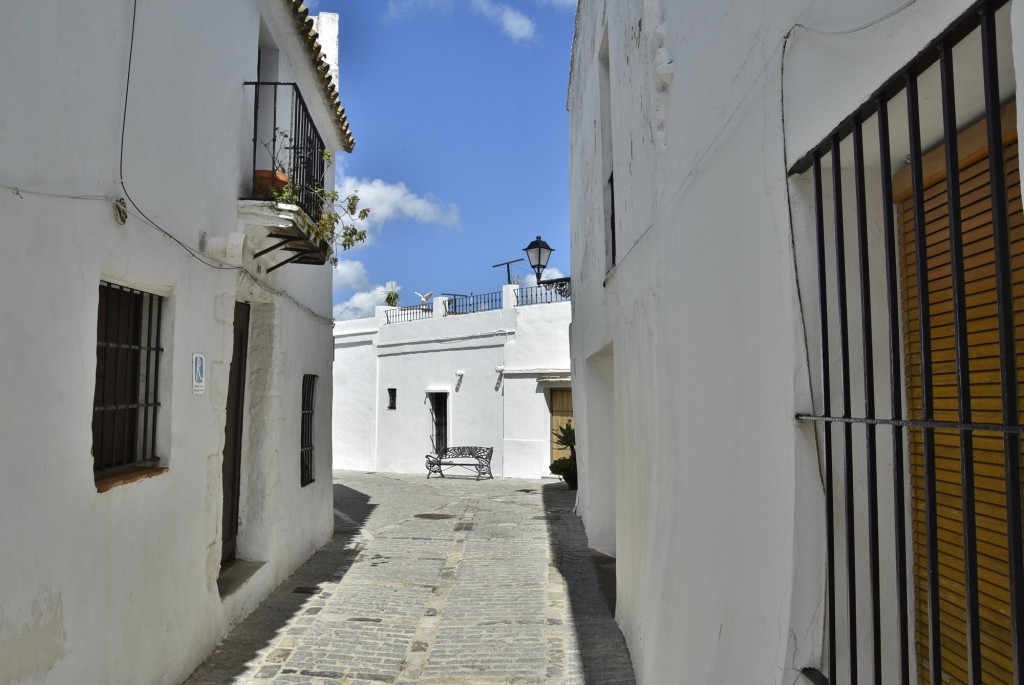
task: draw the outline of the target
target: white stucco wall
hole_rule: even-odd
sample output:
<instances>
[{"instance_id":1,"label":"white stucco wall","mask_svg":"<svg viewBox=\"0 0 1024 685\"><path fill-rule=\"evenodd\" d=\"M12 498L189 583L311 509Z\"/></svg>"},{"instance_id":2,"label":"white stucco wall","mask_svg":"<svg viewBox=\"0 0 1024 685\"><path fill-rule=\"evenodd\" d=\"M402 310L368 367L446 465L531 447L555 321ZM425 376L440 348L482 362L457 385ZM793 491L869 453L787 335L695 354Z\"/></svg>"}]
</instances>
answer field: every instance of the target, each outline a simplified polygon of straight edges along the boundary
<instances>
[{"instance_id":1,"label":"white stucco wall","mask_svg":"<svg viewBox=\"0 0 1024 685\"><path fill-rule=\"evenodd\" d=\"M811 408L805 334L801 326L794 264L814 264L813 243L807 240L807 194L801 178L791 179L795 217L791 235L786 169L969 6L964 0L921 3L850 36L795 29L785 51L785 145L782 115L782 40L797 23L824 31L842 31L885 16L903 3L881 0L843 5L815 0L785 0L764 8L700 0L694 2L582 0L578 15L569 93L573 296L572 365L581 479L578 506L593 546L618 557L618 615L641 683L793 683L801 666L821 664L825 543L823 496L813 431L792 417ZM611 154L616 193L617 265L605 269L604 154ZM600 51L607 30L611 108L607 135L602 130Z\"/></svg>"},{"instance_id":2,"label":"white stucco wall","mask_svg":"<svg viewBox=\"0 0 1024 685\"><path fill-rule=\"evenodd\" d=\"M381 400L376 396L377 358L375 340L379 324L376 318L359 320L355 327L348 322L337 322L334 327L335 356L333 370L334 397L332 429L334 468L353 470L372 471L376 466L376 422ZM386 407L386 395L383 402Z\"/></svg>"},{"instance_id":3,"label":"white stucco wall","mask_svg":"<svg viewBox=\"0 0 1024 685\"><path fill-rule=\"evenodd\" d=\"M209 269L130 210L126 225L117 224L108 197L123 197L119 178L148 217L180 242L198 251L201 231L216 239L239 231L238 198L249 189L252 113L242 81L254 80L261 13L287 59L281 76L315 82L284 2L239 0L224 2L138 3L121 173L121 134L133 4L109 1L80 5L47 0L11 7L0 27L0 88L10 96L0 120L0 183L22 191L0 190L0 214L9 260L0 278L0 433L5 437L0 478L0 683L179 683L239 618L332 534L330 410L331 404L331 267L290 266L258 279L292 299L264 291L234 269ZM91 456L99 281L127 284L164 296L157 452L166 473L97 493ZM234 300L253 302L238 557L267 562L243 588L222 602L216 584L220 564L222 495L221 470ZM316 483L299 488L299 424L303 373L319 374L315 423ZM192 353L207 355L206 392L191 393ZM319 123L330 116L314 91L306 92Z\"/></svg>"},{"instance_id":4,"label":"white stucco wall","mask_svg":"<svg viewBox=\"0 0 1024 685\"><path fill-rule=\"evenodd\" d=\"M429 392L448 392L449 444L493 446L492 471L495 476L538 478L550 475L550 406L548 389L554 384L565 386L569 377L568 329L571 305L567 302L513 307L515 286L505 288L506 308L445 318L438 302L434 318L387 324L383 307L374 318L335 323L335 390L334 467L424 474L424 455L432 451ZM397 390L397 408L388 410L388 388Z\"/></svg>"}]
</instances>

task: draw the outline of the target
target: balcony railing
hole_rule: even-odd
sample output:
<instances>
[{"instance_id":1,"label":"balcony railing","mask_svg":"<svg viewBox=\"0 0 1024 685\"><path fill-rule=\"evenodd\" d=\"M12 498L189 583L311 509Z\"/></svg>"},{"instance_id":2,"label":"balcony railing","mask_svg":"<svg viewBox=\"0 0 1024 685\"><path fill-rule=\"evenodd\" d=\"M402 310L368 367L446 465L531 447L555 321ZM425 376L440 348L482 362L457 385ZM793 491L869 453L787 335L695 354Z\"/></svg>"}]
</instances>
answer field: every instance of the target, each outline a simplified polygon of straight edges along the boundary
<instances>
[{"instance_id":1,"label":"balcony railing","mask_svg":"<svg viewBox=\"0 0 1024 685\"><path fill-rule=\"evenodd\" d=\"M503 305L501 291L476 295L457 295L445 301L445 315L457 315L482 312L501 309Z\"/></svg>"},{"instance_id":2,"label":"balcony railing","mask_svg":"<svg viewBox=\"0 0 1024 685\"><path fill-rule=\"evenodd\" d=\"M405 307L390 309L385 312L387 324L412 321L423 319L428 319L433 317L433 309L429 306L416 305L418 306Z\"/></svg>"},{"instance_id":3,"label":"balcony railing","mask_svg":"<svg viewBox=\"0 0 1024 685\"><path fill-rule=\"evenodd\" d=\"M552 279L548 281L543 281L540 285L534 286L521 287L516 291L517 299L517 306L540 304L567 301L571 299L571 277Z\"/></svg>"},{"instance_id":4,"label":"balcony railing","mask_svg":"<svg viewBox=\"0 0 1024 685\"><path fill-rule=\"evenodd\" d=\"M315 225L320 220L323 210L322 191L326 174L325 144L314 124L297 84L288 82L257 81L244 84L254 89L252 171L251 199L271 199L273 193L287 186L289 202L300 207Z\"/></svg>"}]
</instances>

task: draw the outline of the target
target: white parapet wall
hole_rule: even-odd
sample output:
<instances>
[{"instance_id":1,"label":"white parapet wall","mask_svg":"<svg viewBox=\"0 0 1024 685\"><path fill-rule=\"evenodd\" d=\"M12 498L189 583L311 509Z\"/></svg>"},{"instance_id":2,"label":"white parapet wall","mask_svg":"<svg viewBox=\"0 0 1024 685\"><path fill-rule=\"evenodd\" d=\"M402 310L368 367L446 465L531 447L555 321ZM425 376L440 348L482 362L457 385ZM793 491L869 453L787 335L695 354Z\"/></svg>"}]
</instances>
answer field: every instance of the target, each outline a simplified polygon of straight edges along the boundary
<instances>
[{"instance_id":1,"label":"white parapet wall","mask_svg":"<svg viewBox=\"0 0 1024 685\"><path fill-rule=\"evenodd\" d=\"M435 419L439 410L446 413L447 445L480 445L494 448L493 475L535 478L550 476L551 432L550 388L570 386L568 335L571 305L568 301L515 307L516 286L506 286L503 293L504 307L488 311L446 316L443 302L435 301L427 317L387 324L387 308L378 308L376 317L335 323L335 351L334 468L426 474L423 457L434 450L437 429Z\"/></svg>"}]
</instances>

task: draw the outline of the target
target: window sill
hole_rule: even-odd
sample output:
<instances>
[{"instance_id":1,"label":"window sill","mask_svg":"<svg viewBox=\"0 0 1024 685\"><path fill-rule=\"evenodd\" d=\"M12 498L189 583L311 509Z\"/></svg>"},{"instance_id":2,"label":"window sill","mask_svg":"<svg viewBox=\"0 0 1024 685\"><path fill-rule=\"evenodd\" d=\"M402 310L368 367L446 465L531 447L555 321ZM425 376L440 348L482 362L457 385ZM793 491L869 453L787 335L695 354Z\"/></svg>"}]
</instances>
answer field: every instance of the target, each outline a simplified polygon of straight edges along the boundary
<instances>
[{"instance_id":1,"label":"window sill","mask_svg":"<svg viewBox=\"0 0 1024 685\"><path fill-rule=\"evenodd\" d=\"M154 464L146 464L144 465L133 465L102 472L96 475L95 484L98 493L103 493L115 487L159 475L169 470Z\"/></svg>"}]
</instances>

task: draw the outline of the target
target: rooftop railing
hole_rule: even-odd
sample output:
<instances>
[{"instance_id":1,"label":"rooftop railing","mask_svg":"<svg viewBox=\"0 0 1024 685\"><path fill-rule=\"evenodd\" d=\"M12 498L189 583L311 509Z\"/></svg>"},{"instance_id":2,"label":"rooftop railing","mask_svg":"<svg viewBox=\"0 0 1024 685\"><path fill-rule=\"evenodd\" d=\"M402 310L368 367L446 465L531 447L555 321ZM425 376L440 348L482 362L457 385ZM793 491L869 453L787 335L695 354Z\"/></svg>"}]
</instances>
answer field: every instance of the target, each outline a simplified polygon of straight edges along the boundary
<instances>
[{"instance_id":1,"label":"rooftop railing","mask_svg":"<svg viewBox=\"0 0 1024 685\"><path fill-rule=\"evenodd\" d=\"M567 301L571 299L571 277L543 281L537 286L522 286L516 291L517 301L517 306L522 306Z\"/></svg>"},{"instance_id":2,"label":"rooftop railing","mask_svg":"<svg viewBox=\"0 0 1024 685\"><path fill-rule=\"evenodd\" d=\"M437 316L442 317L479 313L503 309L505 305L503 294L514 293L515 301L507 306L521 306L569 301L571 297L571 279L567 277L542 282L536 286L506 286L504 291L498 291L489 293L464 295L449 294ZM435 314L432 305L420 305L386 310L386 323L388 324L434 318Z\"/></svg>"},{"instance_id":3,"label":"rooftop railing","mask_svg":"<svg viewBox=\"0 0 1024 685\"><path fill-rule=\"evenodd\" d=\"M432 318L433 314L432 308L428 306L418 305L416 306L395 308L386 311L386 323L390 324Z\"/></svg>"},{"instance_id":4,"label":"rooftop railing","mask_svg":"<svg viewBox=\"0 0 1024 685\"><path fill-rule=\"evenodd\" d=\"M445 316L483 312L500 309L503 307L502 291L475 295L457 295L445 301Z\"/></svg>"}]
</instances>

